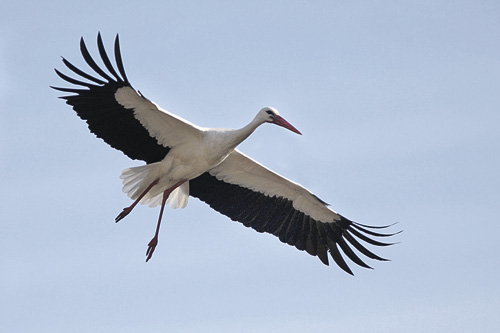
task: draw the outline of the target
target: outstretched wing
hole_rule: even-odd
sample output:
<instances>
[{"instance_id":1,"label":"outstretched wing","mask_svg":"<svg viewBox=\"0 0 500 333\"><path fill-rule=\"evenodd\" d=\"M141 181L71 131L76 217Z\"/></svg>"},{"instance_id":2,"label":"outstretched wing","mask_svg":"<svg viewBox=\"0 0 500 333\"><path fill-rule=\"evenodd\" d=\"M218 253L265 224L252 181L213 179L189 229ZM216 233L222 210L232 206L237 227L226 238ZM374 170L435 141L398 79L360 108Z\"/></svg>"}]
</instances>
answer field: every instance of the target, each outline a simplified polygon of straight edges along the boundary
<instances>
[{"instance_id":1,"label":"outstretched wing","mask_svg":"<svg viewBox=\"0 0 500 333\"><path fill-rule=\"evenodd\" d=\"M114 47L116 69L107 54L100 34L98 34L97 42L100 57L108 73L94 61L87 48L82 37L80 44L80 49L85 61L96 74L91 75L78 68L63 58L63 62L67 68L77 75L78 79L66 75L56 69L56 73L64 80L79 87L66 88L51 87L73 95L60 97L65 99L67 104L71 105L81 119L86 121L91 132L102 139L112 147L121 151L131 158L145 161L149 163L160 161L164 158L171 148L182 142L187 136L199 135L200 128L177 116L165 111L133 89L126 75L121 57L118 34L116 38Z\"/></svg>"},{"instance_id":2,"label":"outstretched wing","mask_svg":"<svg viewBox=\"0 0 500 333\"><path fill-rule=\"evenodd\" d=\"M376 232L372 229L381 229L387 227L370 227L353 222L328 208L326 204L308 190L270 170L235 149L220 165L190 182L190 194L205 202L214 209L234 220L254 229L259 232L266 232L274 235L284 242L319 258L325 265L329 265L328 252L338 266L348 273L353 274L338 248L353 262L363 267L370 268L353 250L353 248L366 257L382 261L387 261L366 248L358 239L375 246L386 246L391 244L378 241L370 237L385 237L394 235Z\"/></svg>"},{"instance_id":3,"label":"outstretched wing","mask_svg":"<svg viewBox=\"0 0 500 333\"><path fill-rule=\"evenodd\" d=\"M351 248L369 258L382 261L386 261L369 250L357 240L376 246L392 245L378 241L372 237L386 237L394 235L372 231L388 227L372 227L356 223L329 209L325 203L303 187L277 174L235 150L225 161L215 168L190 181L190 194L205 202L217 211L258 231L270 233L278 237L282 241L319 258L324 264L329 265L328 253L341 268L352 275L351 270L343 258L339 249L351 260L360 266L369 268ZM170 150L189 136L200 135L202 129L176 116L165 111L133 89L126 76L120 52L118 34L115 40L115 55L116 69L112 64L105 50L99 33L97 41L99 53L107 73L93 60L82 38L80 44L83 57L95 74L91 75L79 69L63 58L63 64L79 78L77 80L56 70L57 74L66 81L79 87L67 88L53 87L54 89L73 94L62 97L77 113L79 117L87 122L90 131L116 149L120 150L129 157L151 163L162 160Z\"/></svg>"}]
</instances>

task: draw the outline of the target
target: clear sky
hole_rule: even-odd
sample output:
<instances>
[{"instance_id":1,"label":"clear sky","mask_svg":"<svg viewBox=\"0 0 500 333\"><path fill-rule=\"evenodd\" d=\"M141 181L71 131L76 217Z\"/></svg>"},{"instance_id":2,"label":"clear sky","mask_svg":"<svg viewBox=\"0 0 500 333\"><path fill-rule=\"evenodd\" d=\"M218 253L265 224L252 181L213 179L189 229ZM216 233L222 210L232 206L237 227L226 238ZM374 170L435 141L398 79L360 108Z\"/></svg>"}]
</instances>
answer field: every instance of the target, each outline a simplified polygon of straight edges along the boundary
<instances>
[{"instance_id":1,"label":"clear sky","mask_svg":"<svg viewBox=\"0 0 500 333\"><path fill-rule=\"evenodd\" d=\"M500 275L498 265L500 222L500 3L496 1L149 1L129 3L122 1L2 1L0 12L0 332L301 332L308 331L367 332L500 332ZM164 108L204 127L243 127L262 106L273 106L305 135L299 136L275 126L263 126L241 146L241 150L274 170L306 186L344 216L364 224L379 225L399 222L392 230L405 230L393 239L400 244L376 251L392 262L370 262L374 271L353 266L355 277L282 243L272 235L260 234L226 218L192 197L186 210L166 210L159 243L152 261L144 263L146 246L153 234L159 208L138 207L118 225L113 219L130 201L121 191L120 172L138 164L91 135L86 126L48 85L65 85L52 70L63 67L61 56L86 69L79 52L79 39L82 35L95 55L98 30L110 50L116 33L120 34L125 67L132 85Z\"/></svg>"}]
</instances>

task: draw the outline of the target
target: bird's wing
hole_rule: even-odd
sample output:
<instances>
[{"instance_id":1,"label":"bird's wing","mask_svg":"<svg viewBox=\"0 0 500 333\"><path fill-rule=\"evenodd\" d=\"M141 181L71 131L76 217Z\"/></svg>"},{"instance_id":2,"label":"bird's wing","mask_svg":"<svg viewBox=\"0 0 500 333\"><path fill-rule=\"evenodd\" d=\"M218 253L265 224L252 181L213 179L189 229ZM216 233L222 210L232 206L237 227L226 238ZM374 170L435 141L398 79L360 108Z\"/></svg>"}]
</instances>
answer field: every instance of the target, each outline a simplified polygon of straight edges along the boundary
<instances>
[{"instance_id":1,"label":"bird's wing","mask_svg":"<svg viewBox=\"0 0 500 333\"><path fill-rule=\"evenodd\" d=\"M351 248L372 259L385 260L369 250L357 240L376 246L385 246L390 244L377 241L371 237L385 237L393 235L372 231L386 227L372 227L359 224L349 220L329 209L325 203L303 187L273 172L239 152L235 151L217 167L190 181L190 194L209 204L215 210L258 231L274 234L282 241L319 258L324 264L328 265L328 252L337 264L348 273L353 274L339 251L339 247L347 257L360 266L368 267ZM172 147L202 133L200 128L178 117L163 110L132 88L125 73L120 51L118 35L115 41L115 55L116 69L112 64L105 50L99 33L98 38L98 50L107 73L94 61L82 38L80 46L84 60L97 75L87 74L63 58L63 62L67 68L77 75L78 80L56 70L57 74L66 81L80 87L66 88L53 87L54 89L73 94L62 97L77 113L79 117L86 121L91 132L114 148L120 150L129 157L151 163L162 160Z\"/></svg>"},{"instance_id":2,"label":"bird's wing","mask_svg":"<svg viewBox=\"0 0 500 333\"><path fill-rule=\"evenodd\" d=\"M359 239L366 243L377 246L386 246L391 244L378 241L371 237L385 237L393 235L372 231L386 227L373 227L362 225L347 219L328 208L326 203L321 200L305 188L281 176L236 150L235 150L217 167L190 181L190 194L205 202L219 212L260 232L266 232L274 235L284 242L319 258L324 264L328 265L328 252L337 264L349 274L353 274L340 252L339 247L345 255L355 263L363 267L371 268L362 261L352 248L369 258L383 261L387 260L373 253L357 240Z\"/></svg>"},{"instance_id":3,"label":"bird's wing","mask_svg":"<svg viewBox=\"0 0 500 333\"><path fill-rule=\"evenodd\" d=\"M160 108L153 102L144 97L141 93L133 89L126 76L121 56L118 35L115 40L115 55L116 69L112 64L105 50L100 34L98 34L97 45L102 62L108 73L94 61L87 48L82 37L80 44L81 52L85 61L97 75L91 75L81 70L63 58L63 62L69 70L78 75L78 79L66 75L56 69L56 73L64 80L79 87L66 88L52 87L57 90L74 94L61 97L76 111L79 117L87 122L90 131L116 149L120 150L132 159L144 160L148 163L156 162L162 160L171 148L193 136L200 135L200 128L193 124Z\"/></svg>"}]
</instances>

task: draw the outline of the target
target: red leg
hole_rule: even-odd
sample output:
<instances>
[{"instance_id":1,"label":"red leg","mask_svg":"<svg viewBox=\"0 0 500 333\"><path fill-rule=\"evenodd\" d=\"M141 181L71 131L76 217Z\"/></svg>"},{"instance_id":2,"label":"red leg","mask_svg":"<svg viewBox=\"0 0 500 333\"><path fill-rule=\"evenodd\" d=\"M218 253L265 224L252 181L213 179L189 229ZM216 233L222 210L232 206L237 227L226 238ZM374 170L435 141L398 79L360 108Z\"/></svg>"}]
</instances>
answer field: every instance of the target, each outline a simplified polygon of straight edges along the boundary
<instances>
[{"instance_id":1,"label":"red leg","mask_svg":"<svg viewBox=\"0 0 500 333\"><path fill-rule=\"evenodd\" d=\"M133 203L131 206L124 208L122 212L115 218L115 222L118 222L129 214L132 210L139 202L151 189L154 186L158 183L159 179L157 179L151 183L141 194Z\"/></svg>"},{"instance_id":2,"label":"red leg","mask_svg":"<svg viewBox=\"0 0 500 333\"><path fill-rule=\"evenodd\" d=\"M163 213L166 201L171 193L171 192L184 183L184 181L180 181L173 186L164 191L160 211L159 218L157 224L156 231L154 236L151 240L148 245L148 248L146 253L147 257L146 262L148 262L151 258L156 247L158 243L158 237Z\"/></svg>"}]
</instances>

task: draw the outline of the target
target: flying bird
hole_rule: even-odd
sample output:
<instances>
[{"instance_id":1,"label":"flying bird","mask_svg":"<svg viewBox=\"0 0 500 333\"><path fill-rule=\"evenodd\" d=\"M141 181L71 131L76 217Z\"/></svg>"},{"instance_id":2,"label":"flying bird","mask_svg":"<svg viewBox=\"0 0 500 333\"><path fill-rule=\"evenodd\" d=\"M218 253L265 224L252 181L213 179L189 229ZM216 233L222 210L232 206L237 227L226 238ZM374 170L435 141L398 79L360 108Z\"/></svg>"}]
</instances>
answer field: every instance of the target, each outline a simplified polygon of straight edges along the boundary
<instances>
[{"instance_id":1,"label":"flying bird","mask_svg":"<svg viewBox=\"0 0 500 333\"><path fill-rule=\"evenodd\" d=\"M55 69L58 76L76 87L50 87L71 95L60 97L75 110L78 116L87 123L89 130L112 147L121 151L131 159L145 161L145 165L125 169L120 177L123 181L123 190L134 201L131 205L123 209L115 219L116 223L128 215L138 203L147 204L152 207L161 205L154 236L149 243L146 253L146 261L150 260L158 243L158 236L165 206L168 202L174 208L185 208L190 195L206 203L216 211L261 233L265 232L277 236L281 241L319 258L325 265L329 264L328 252L338 266L348 273L353 274L342 255L340 249L354 264L371 269L358 255L361 254L371 259L387 261L366 248L365 243L377 246L392 245L373 238L391 236L396 233L383 233L379 231L390 226L373 227L353 222L329 208L328 204L302 186L272 171L239 151L236 147L247 138L261 125L267 123L283 127L297 134L302 134L281 116L275 108L263 107L249 124L239 129L217 129L200 127L164 110L132 87L125 72L120 50L119 38L117 34L114 45L115 66L111 63L99 32L97 39L98 51L104 67L97 64L89 52L82 37L80 41L80 50L85 61L95 73L91 75L62 58L63 63L77 78L71 77Z\"/></svg>"}]
</instances>

